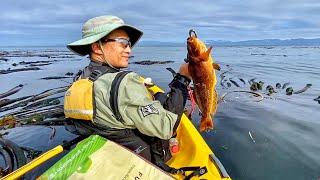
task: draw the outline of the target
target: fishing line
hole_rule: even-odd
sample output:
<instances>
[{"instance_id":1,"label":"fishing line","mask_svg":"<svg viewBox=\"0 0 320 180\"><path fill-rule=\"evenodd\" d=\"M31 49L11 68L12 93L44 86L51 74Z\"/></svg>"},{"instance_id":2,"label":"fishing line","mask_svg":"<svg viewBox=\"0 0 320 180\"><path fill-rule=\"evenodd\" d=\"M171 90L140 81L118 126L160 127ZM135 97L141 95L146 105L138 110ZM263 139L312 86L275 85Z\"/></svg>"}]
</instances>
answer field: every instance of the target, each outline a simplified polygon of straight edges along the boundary
<instances>
[{"instance_id":1,"label":"fishing line","mask_svg":"<svg viewBox=\"0 0 320 180\"><path fill-rule=\"evenodd\" d=\"M228 95L232 94L233 93L246 93L255 95L257 97L261 97L258 99L253 101L258 102L259 102L263 100L264 98L264 97L261 93L250 91L242 90L238 90L240 91L232 91L225 93L221 96L221 101L225 101L224 98Z\"/></svg>"}]
</instances>

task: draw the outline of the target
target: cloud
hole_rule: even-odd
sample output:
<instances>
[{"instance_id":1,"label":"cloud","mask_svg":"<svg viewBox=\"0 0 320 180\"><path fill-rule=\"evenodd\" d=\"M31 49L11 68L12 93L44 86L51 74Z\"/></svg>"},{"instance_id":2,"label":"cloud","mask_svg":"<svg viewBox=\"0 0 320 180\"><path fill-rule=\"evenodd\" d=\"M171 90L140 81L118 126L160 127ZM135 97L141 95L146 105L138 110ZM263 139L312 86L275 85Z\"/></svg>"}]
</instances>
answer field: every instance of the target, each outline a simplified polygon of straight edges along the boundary
<instances>
[{"instance_id":1,"label":"cloud","mask_svg":"<svg viewBox=\"0 0 320 180\"><path fill-rule=\"evenodd\" d=\"M0 35L9 37L0 37L1 43L8 44L3 40L18 39L23 36L26 41L30 39L38 39L44 37L51 38L53 42L65 44L81 37L81 27L84 22L90 18L101 15L108 14L112 14L121 17L128 23L138 27L144 31L144 35L142 40L177 41L184 41L190 28L194 28L201 34L203 39L230 40L240 40L274 38L283 38L281 39L303 37L307 38L316 37L319 31L320 23L319 18L320 3L315 0L307 0L303 1L295 0L285 0L281 1L271 0L262 0L258 1L250 0L237 1L233 0L227 1L218 0L216 1L206 0L198 1L194 0L188 1L178 0L172 1L168 0L154 1L148 1L136 0L115 2L100 0L90 0L69 1L57 0L53 1L45 0L13 0L2 2L0 9Z\"/></svg>"}]
</instances>

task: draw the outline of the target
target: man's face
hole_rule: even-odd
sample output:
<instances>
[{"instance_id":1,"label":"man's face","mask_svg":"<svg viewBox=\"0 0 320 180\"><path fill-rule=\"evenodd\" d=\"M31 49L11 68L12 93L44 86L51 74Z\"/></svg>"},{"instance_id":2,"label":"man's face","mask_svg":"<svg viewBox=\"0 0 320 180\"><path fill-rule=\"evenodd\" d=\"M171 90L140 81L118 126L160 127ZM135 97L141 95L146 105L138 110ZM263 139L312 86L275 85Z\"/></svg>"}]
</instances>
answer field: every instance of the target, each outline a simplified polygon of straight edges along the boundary
<instances>
[{"instance_id":1,"label":"man's face","mask_svg":"<svg viewBox=\"0 0 320 180\"><path fill-rule=\"evenodd\" d=\"M103 47L105 53L105 57L111 65L115 67L116 68L124 68L128 67L128 61L131 51L131 46L125 44L125 39L129 40L129 36L128 35L124 30L119 29L113 31L103 40L102 41L102 49ZM120 39L120 43L119 41L115 41L115 39ZM124 42L121 42L121 40L124 41Z\"/></svg>"}]
</instances>

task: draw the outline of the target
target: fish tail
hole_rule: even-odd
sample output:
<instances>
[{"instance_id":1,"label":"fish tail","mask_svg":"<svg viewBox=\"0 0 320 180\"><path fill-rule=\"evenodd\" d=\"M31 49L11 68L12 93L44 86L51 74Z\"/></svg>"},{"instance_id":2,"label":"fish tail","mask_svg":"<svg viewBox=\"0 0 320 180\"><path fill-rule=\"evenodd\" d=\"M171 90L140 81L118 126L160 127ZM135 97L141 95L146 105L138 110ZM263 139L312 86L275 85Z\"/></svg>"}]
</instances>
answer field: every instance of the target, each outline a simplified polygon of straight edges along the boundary
<instances>
[{"instance_id":1,"label":"fish tail","mask_svg":"<svg viewBox=\"0 0 320 180\"><path fill-rule=\"evenodd\" d=\"M204 116L201 118L200 127L200 132L206 131L214 128L213 118L212 120L211 116L205 117Z\"/></svg>"}]
</instances>

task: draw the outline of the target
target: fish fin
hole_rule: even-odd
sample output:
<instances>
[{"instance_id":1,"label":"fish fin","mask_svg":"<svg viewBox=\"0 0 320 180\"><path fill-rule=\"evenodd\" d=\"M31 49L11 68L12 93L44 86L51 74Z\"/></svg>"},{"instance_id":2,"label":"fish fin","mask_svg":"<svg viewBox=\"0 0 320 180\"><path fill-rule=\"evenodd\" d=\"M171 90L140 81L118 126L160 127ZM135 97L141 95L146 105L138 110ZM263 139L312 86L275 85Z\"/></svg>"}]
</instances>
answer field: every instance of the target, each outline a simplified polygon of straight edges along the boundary
<instances>
[{"instance_id":1,"label":"fish fin","mask_svg":"<svg viewBox=\"0 0 320 180\"><path fill-rule=\"evenodd\" d=\"M205 52L200 55L200 59L204 61L209 60L209 58L211 54L212 48L214 47L210 46L206 51L207 52Z\"/></svg>"},{"instance_id":2,"label":"fish fin","mask_svg":"<svg viewBox=\"0 0 320 180\"><path fill-rule=\"evenodd\" d=\"M216 63L212 63L214 69L218 70L219 72L221 70L220 66Z\"/></svg>"},{"instance_id":3,"label":"fish fin","mask_svg":"<svg viewBox=\"0 0 320 180\"><path fill-rule=\"evenodd\" d=\"M211 115L214 115L216 113L219 100L219 97L216 91L214 89L213 97L214 95L213 100L213 101L211 109Z\"/></svg>"},{"instance_id":4,"label":"fish fin","mask_svg":"<svg viewBox=\"0 0 320 180\"><path fill-rule=\"evenodd\" d=\"M200 127L200 132L207 131L214 128L213 118L212 120L211 116L205 117L204 116L201 118Z\"/></svg>"}]
</instances>

